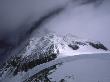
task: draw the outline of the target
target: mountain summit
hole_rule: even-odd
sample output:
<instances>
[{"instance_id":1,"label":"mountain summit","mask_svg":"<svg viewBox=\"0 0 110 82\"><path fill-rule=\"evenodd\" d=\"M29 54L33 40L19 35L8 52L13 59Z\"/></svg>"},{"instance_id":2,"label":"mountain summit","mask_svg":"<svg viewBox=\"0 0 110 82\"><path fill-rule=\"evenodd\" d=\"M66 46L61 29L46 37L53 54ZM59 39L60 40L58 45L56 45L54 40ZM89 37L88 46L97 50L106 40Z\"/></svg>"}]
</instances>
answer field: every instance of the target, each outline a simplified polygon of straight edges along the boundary
<instances>
[{"instance_id":1,"label":"mountain summit","mask_svg":"<svg viewBox=\"0 0 110 82\"><path fill-rule=\"evenodd\" d=\"M25 78L26 78L27 73L33 69L34 69L38 66L48 62L52 62L50 61L58 59L65 57L73 56L78 55L88 54L101 53L106 53L110 51L104 46L104 45L99 42L93 41L88 40L77 37L70 34L64 35L66 36L61 36L57 35L55 33L51 33L47 34L43 35L45 36L35 37L30 38L27 44L19 53L15 55L10 57L5 63L1 65L0 76L0 81L5 82L7 82L11 77L12 79L13 80L8 82L15 82L14 79L19 77L20 80L16 82L32 82L30 81L24 81ZM31 73L33 77L34 74ZM20 74L21 72L22 74L22 75ZM28 76L31 77L31 75ZM46 81L41 81L44 82ZM24 78L22 77L26 77ZM22 79L23 81L21 81ZM37 82L36 80L35 82ZM39 80L38 82L40 82Z\"/></svg>"},{"instance_id":2,"label":"mountain summit","mask_svg":"<svg viewBox=\"0 0 110 82\"><path fill-rule=\"evenodd\" d=\"M61 36L57 35L54 33L51 33L47 34L43 36L36 38L34 38L30 39L29 43L26 47L25 52L26 53L20 54L25 57L25 56L34 55L43 54L50 51L53 53L58 55L59 56L67 55L68 56L72 56L81 54L85 53L84 54L88 53L86 54L91 53L98 53L105 52L109 51L102 43L95 41L83 39L76 36L74 36L70 34L64 35L66 36Z\"/></svg>"}]
</instances>

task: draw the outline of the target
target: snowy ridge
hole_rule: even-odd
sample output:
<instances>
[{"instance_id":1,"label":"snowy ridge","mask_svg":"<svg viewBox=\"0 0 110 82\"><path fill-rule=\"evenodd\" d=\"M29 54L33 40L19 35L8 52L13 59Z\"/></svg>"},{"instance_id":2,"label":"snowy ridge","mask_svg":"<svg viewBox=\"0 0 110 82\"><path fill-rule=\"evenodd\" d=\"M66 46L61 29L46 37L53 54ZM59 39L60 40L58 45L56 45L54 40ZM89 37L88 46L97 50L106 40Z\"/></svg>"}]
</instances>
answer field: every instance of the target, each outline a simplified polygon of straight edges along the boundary
<instances>
[{"instance_id":1,"label":"snowy ridge","mask_svg":"<svg viewBox=\"0 0 110 82\"><path fill-rule=\"evenodd\" d=\"M84 53L82 54L91 53L98 53L102 52L105 53L110 51L102 44L100 42L87 40L85 39L80 39L79 37L71 35L72 34L67 34L66 36L62 36L62 37L57 35L54 33L48 33L50 34L46 34L45 36L37 38L35 37L36 38L32 38L32 40L30 40L29 44L26 48L26 50L24 54L21 54L25 56L32 55L30 54L34 51L33 50L37 48L37 49L41 49L42 50L41 53L43 52L45 53L47 48L52 45L53 45L53 52L57 54L59 53L62 54L71 54L71 56L80 54ZM39 50L38 51L39 53Z\"/></svg>"},{"instance_id":2,"label":"snowy ridge","mask_svg":"<svg viewBox=\"0 0 110 82\"><path fill-rule=\"evenodd\" d=\"M26 80L32 78L32 76L36 75L38 72L47 68L50 66L51 66L51 64L50 63L48 67L48 62L52 63L52 65L58 65L56 64L63 63L63 61L67 61L65 62L72 60L77 59L77 57L80 59L80 54L82 58L83 56L83 54L87 54L87 56L89 57L88 55L91 55L90 57L93 57L92 55L94 54L100 55L100 53L106 54L110 53L110 52L104 45L99 42L92 41L84 39L81 39L77 37L70 34L65 36L61 36L57 35L54 33L49 33L44 36L38 37L33 37L29 39L29 42L21 52L13 57L12 57L5 63L0 71L0 81L5 82L9 81L9 82L14 82L15 78L17 78L20 80L16 82L32 82ZM54 61L54 63L51 62ZM12 80L11 80L10 78L12 78ZM72 57L73 59L70 58ZM77 54L78 56L76 56ZM8 80L10 79L10 81ZM45 68L42 68L43 67ZM42 70L39 70L40 69ZM29 76L26 76L27 75Z\"/></svg>"}]
</instances>

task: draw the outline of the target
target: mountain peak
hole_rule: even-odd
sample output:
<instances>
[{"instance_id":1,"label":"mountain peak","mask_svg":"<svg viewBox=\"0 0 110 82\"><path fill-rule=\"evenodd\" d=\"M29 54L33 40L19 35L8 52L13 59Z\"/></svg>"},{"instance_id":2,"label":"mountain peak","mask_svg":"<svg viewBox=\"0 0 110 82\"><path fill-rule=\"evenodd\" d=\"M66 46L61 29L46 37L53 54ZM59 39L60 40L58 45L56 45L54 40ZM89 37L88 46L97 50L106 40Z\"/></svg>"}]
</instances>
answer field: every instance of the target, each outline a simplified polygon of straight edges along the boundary
<instances>
[{"instance_id":1,"label":"mountain peak","mask_svg":"<svg viewBox=\"0 0 110 82\"><path fill-rule=\"evenodd\" d=\"M60 36L54 33L50 33L46 34L43 36L35 38L37 37L35 37L31 39L30 38L29 45L26 46L26 50L24 54L23 53L24 57L26 54L27 56L32 54L34 50L37 54L37 52L42 53L43 53L47 52L48 48L53 45L53 51L55 52L57 48L57 52L58 50L60 54L61 53L65 52L66 48L68 50L66 51L67 53L69 48L69 53L71 50L73 55L74 53L74 56L76 52L79 53L79 51L81 55L81 53L85 53L92 52L90 53L105 52L109 50L104 46L104 45L99 42L95 41L92 41L80 38L71 34L68 34L64 36Z\"/></svg>"},{"instance_id":2,"label":"mountain peak","mask_svg":"<svg viewBox=\"0 0 110 82\"><path fill-rule=\"evenodd\" d=\"M54 60L62 58L66 58L66 57L78 55L89 54L91 55L95 53L108 53L109 51L104 45L99 42L92 41L83 39L75 36L71 34L66 35L64 36L60 36L54 33L49 33L39 37L34 37L30 38L28 43L21 52L13 57L10 57L10 59L6 61L6 63L1 66L4 66L0 68L2 68L0 71L0 81L1 81L8 77L13 77L17 75L19 75L19 73L21 73L29 71L31 69L33 69L37 66L51 61ZM21 76L20 76L21 78L23 77Z\"/></svg>"}]
</instances>

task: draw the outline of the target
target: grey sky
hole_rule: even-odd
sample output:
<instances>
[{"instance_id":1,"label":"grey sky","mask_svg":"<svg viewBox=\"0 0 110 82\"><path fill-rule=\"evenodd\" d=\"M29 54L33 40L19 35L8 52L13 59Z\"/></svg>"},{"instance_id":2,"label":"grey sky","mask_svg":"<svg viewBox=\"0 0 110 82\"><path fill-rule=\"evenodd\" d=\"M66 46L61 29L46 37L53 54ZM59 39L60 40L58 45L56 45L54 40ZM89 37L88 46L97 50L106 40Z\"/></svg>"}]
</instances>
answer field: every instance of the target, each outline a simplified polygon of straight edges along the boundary
<instances>
[{"instance_id":1,"label":"grey sky","mask_svg":"<svg viewBox=\"0 0 110 82\"><path fill-rule=\"evenodd\" d=\"M23 28L28 28L30 24L34 21L40 20L39 19L39 18L51 11L57 8L64 6L66 6L66 9L61 13L54 17L53 17L42 26L43 27L45 27L57 32L58 33L62 34L71 33L80 37L89 38L89 39L98 40L102 42L107 46L110 48L109 42L110 42L109 36L110 24L110 5L109 7L110 2L109 0L105 0L100 6L95 6L92 4L79 5L71 1L74 1L72 0L30 0L26 0L22 1L22 0L17 1L13 0L8 1L6 0L1 0L0 3L0 39L2 36L2 34L7 36L8 34L13 33L16 29L21 27ZM79 0L80 3L81 0ZM87 0L90 1L92 0ZM99 0L95 0L97 1ZM14 36L13 38L15 38ZM24 27L23 26L24 24Z\"/></svg>"},{"instance_id":2,"label":"grey sky","mask_svg":"<svg viewBox=\"0 0 110 82\"><path fill-rule=\"evenodd\" d=\"M16 53L20 51L19 46L19 38L20 40L22 35L24 39L26 37L25 32L27 32L27 30L33 26L34 22L41 23L41 25L35 25L43 29L45 29L46 28L59 34L64 35L68 33L70 33L79 37L83 37L85 39L89 39L96 40L101 42L105 45L110 49L110 37L109 33L110 29L110 0L103 0L105 1L101 4L99 4L101 0L0 0L0 62L6 58L7 58L11 51L11 48ZM89 82L90 82L90 80L96 81L92 79L95 78L101 79L101 81L107 81L109 80L109 76L108 76L110 72L108 72L110 67L109 65L110 61L104 61L96 60L92 59L94 60L83 60L67 64L62 67L64 70L59 70L64 72L61 72L58 71L57 75L61 73L63 75L62 73L64 73L68 72L68 71L64 71L69 68L67 67L71 68L68 70L70 71L73 70L73 72L79 75L78 77L82 77L80 78L82 79L78 82L83 81L85 82L85 80L82 80L84 78L93 77L90 79L85 79ZM50 17L48 16L50 12L60 8L64 7L64 9L62 12L58 13L55 15ZM84 4L87 2L85 2L82 4L78 4L82 2L83 1L91 2L96 1L96 3L92 3ZM12 46L17 44L17 47L15 45L14 47ZM47 20L44 19L46 18ZM85 74L87 75L82 75ZM5 38L6 36L6 40Z\"/></svg>"},{"instance_id":3,"label":"grey sky","mask_svg":"<svg viewBox=\"0 0 110 82\"><path fill-rule=\"evenodd\" d=\"M49 28L54 31L55 31L60 34L72 33L72 34L77 36L82 37L89 39L101 41L103 43L109 48L110 48L110 40L109 36L110 38L110 32L109 34L110 28L110 2L109 0L105 0L101 5L97 6L96 6L93 4L89 4L77 6L74 7L73 3L69 4L65 10L64 12L63 12L59 15L55 17L48 22L48 24L45 24L44 27Z\"/></svg>"},{"instance_id":4,"label":"grey sky","mask_svg":"<svg viewBox=\"0 0 110 82\"><path fill-rule=\"evenodd\" d=\"M65 5L69 0L44 0L46 1L42 0L21 0L17 1L13 0L8 1L6 0L0 0L0 60L6 58L7 54L8 56L10 52L19 47L20 43L24 43L22 42L29 36L27 35L32 35L30 34L31 30L30 31L31 27L33 30L33 27L38 28L40 24L44 21L46 21L44 20L50 16L48 15L52 15L56 13L57 12L52 12L55 10L58 8L58 9ZM58 13L58 10L57 11Z\"/></svg>"}]
</instances>

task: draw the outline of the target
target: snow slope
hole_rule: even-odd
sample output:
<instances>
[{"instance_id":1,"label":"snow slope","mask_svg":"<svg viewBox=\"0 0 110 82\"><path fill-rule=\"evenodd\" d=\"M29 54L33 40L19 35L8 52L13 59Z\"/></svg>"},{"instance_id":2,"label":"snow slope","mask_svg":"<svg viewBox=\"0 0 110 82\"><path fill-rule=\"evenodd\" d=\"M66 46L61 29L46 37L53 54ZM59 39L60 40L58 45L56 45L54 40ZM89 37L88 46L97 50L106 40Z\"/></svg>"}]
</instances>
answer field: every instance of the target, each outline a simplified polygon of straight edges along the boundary
<instances>
[{"instance_id":1,"label":"snow slope","mask_svg":"<svg viewBox=\"0 0 110 82\"><path fill-rule=\"evenodd\" d=\"M50 34L46 34L45 36L42 36L38 38L34 37L29 41L29 45L26 48L26 50L24 54L21 54L24 56L33 55L31 54L35 48L37 53L38 52L40 51L41 52L41 53L45 53L47 50L47 48L53 45L53 53L62 54L63 57L63 55L72 56L82 54L86 54L87 52L87 54L91 53L89 54L94 53L106 53L108 52L109 54L109 51L104 45L99 42L90 40L84 39L74 36L70 34L64 35L66 36L61 36L57 35L54 33L48 33ZM41 51L39 50L43 50ZM60 54L59 56L61 56Z\"/></svg>"},{"instance_id":2,"label":"snow slope","mask_svg":"<svg viewBox=\"0 0 110 82\"><path fill-rule=\"evenodd\" d=\"M49 78L47 77L52 74L50 72L54 70L55 71L59 66L66 65L64 64L68 62L72 62L75 60L83 59L87 59L94 58L107 60L110 59L110 52L104 45L99 42L88 40L73 36L74 35L69 34L65 36L61 36L57 35L54 33L51 33L47 34L43 35L45 36L35 37L30 38L28 44L23 48L21 52L20 52L16 55L9 58L0 68L1 68L0 73L0 81L3 82L46 82L51 82ZM66 81L61 81L65 79L58 79L60 80L55 82L64 82ZM64 78L72 78L72 76L68 76ZM63 71L66 69L62 70ZM54 74L53 71L52 73ZM63 78L62 76L61 78Z\"/></svg>"}]
</instances>

